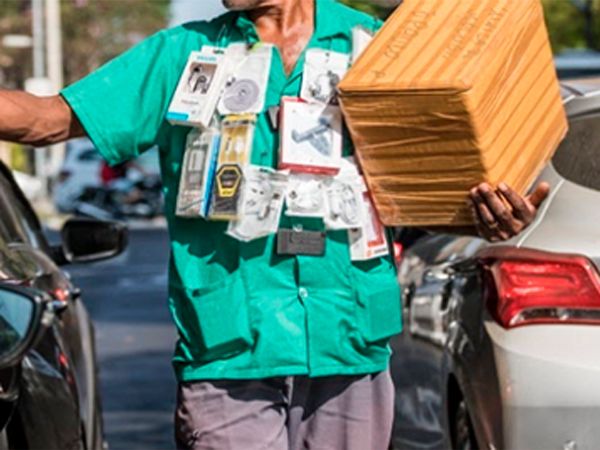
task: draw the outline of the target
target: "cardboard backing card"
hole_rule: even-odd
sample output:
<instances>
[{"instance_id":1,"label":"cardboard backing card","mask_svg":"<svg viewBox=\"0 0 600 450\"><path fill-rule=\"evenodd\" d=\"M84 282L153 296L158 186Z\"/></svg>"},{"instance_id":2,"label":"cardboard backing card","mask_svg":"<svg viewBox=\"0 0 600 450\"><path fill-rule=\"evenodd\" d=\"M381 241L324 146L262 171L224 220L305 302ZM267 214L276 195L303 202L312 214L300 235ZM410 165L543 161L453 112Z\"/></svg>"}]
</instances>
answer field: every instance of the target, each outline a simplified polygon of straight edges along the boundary
<instances>
[{"instance_id":1,"label":"cardboard backing card","mask_svg":"<svg viewBox=\"0 0 600 450\"><path fill-rule=\"evenodd\" d=\"M209 127L219 100L225 79L225 68L223 64L225 49L205 45L201 50L192 52L189 57L176 89L168 110L166 118L172 124L205 128Z\"/></svg>"},{"instance_id":2,"label":"cardboard backing card","mask_svg":"<svg viewBox=\"0 0 600 450\"><path fill-rule=\"evenodd\" d=\"M244 167L244 186L240 199L239 212L239 220L230 222L227 234L236 239L246 242L268 236L277 232L283 206L288 173L275 171L269 168L251 165Z\"/></svg>"},{"instance_id":3,"label":"cardboard backing card","mask_svg":"<svg viewBox=\"0 0 600 450\"><path fill-rule=\"evenodd\" d=\"M198 129L194 129L188 134L182 166L176 212L178 217L206 217L208 213L220 141L220 133L214 129L209 129L204 132Z\"/></svg>"},{"instance_id":4,"label":"cardboard backing card","mask_svg":"<svg viewBox=\"0 0 600 450\"><path fill-rule=\"evenodd\" d=\"M389 248L384 227L379 218L369 193L365 189L363 196L366 213L365 220L361 227L348 230L351 258L352 261L362 261L385 256L389 254Z\"/></svg>"},{"instance_id":5,"label":"cardboard backing card","mask_svg":"<svg viewBox=\"0 0 600 450\"><path fill-rule=\"evenodd\" d=\"M325 104L337 104L337 86L348 70L350 63L350 56L345 54L323 49L310 49L306 53L301 92L301 98L309 102L313 102Z\"/></svg>"},{"instance_id":6,"label":"cardboard backing card","mask_svg":"<svg viewBox=\"0 0 600 450\"><path fill-rule=\"evenodd\" d=\"M351 63L354 64L358 59L363 52L368 46L374 37L374 33L362 26L357 26L352 29L352 44L353 48L352 53Z\"/></svg>"},{"instance_id":7,"label":"cardboard backing card","mask_svg":"<svg viewBox=\"0 0 600 450\"><path fill-rule=\"evenodd\" d=\"M219 101L218 108L219 113L224 115L248 113L257 114L261 113L264 108L273 52L273 44L259 44L249 47L244 43L235 43L228 47L226 55L226 67L227 72L223 93Z\"/></svg>"},{"instance_id":8,"label":"cardboard backing card","mask_svg":"<svg viewBox=\"0 0 600 450\"><path fill-rule=\"evenodd\" d=\"M239 218L238 206L241 190L243 186L243 169L250 161L256 121L256 116L251 114L227 116L223 121L221 127L221 137L218 161L212 195L209 216L209 220L235 220Z\"/></svg>"},{"instance_id":9,"label":"cardboard backing card","mask_svg":"<svg viewBox=\"0 0 600 450\"><path fill-rule=\"evenodd\" d=\"M280 149L279 168L297 172L331 174L336 174L340 168L342 153L342 117L339 107L332 105L325 105L307 102L301 99L287 97L282 99L281 108L280 141Z\"/></svg>"}]
</instances>

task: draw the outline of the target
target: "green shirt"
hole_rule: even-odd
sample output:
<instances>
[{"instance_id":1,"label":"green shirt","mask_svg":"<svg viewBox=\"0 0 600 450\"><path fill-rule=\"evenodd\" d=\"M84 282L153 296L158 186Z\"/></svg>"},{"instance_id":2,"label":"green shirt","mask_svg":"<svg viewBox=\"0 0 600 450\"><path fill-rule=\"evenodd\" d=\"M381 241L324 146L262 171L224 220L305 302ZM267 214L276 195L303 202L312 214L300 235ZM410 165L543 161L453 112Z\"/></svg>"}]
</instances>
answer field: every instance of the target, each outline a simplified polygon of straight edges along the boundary
<instances>
[{"instance_id":1,"label":"green shirt","mask_svg":"<svg viewBox=\"0 0 600 450\"><path fill-rule=\"evenodd\" d=\"M259 38L253 24L244 13L230 12L210 22L195 22L157 33L87 77L63 90L62 94L105 159L112 164L131 159L156 144L159 148L171 248L169 275L169 304L180 336L173 361L179 380L216 379L241 379L299 375L317 376L372 373L385 370L389 359L388 339L401 330L400 292L391 256L354 264L350 260L347 231L327 232L325 257L278 256L275 251L275 236L244 244L225 235L227 224L175 216L175 206L185 142L189 128L170 125L165 118L170 101L190 53L206 45L226 47L231 42L257 42ZM286 77L280 53L274 48L265 109L258 117L252 156L252 164L276 167L279 137L269 122L267 108L279 104L282 96L299 96L304 62L302 54L291 76ZM316 0L315 32L307 48L322 48L344 53L352 51L351 29L359 24L374 31L381 25L375 19L329 0ZM324 229L322 220L284 217L281 226L287 228Z\"/></svg>"}]
</instances>

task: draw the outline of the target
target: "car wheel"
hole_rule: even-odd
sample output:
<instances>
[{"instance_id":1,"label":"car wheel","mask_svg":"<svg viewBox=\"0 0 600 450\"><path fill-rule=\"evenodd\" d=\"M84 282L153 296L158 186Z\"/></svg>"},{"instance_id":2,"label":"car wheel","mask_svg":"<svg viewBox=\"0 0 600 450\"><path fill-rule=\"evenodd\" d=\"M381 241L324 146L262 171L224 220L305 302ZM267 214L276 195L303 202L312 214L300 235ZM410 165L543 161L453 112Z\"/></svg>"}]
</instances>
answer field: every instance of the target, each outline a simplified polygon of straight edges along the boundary
<instances>
[{"instance_id":1,"label":"car wheel","mask_svg":"<svg viewBox=\"0 0 600 450\"><path fill-rule=\"evenodd\" d=\"M471 420L465 401L464 399L459 402L454 419L454 426L455 448L458 450L473 450L477 449L477 445Z\"/></svg>"}]
</instances>

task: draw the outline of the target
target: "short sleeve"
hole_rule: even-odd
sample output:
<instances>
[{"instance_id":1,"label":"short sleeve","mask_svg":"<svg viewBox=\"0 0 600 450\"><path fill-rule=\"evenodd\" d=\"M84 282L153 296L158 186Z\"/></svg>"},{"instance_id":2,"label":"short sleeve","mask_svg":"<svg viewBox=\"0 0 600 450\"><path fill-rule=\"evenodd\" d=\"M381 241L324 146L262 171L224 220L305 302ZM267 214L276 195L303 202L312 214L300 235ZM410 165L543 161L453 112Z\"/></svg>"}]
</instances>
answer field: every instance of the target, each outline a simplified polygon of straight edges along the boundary
<instances>
[{"instance_id":1,"label":"short sleeve","mask_svg":"<svg viewBox=\"0 0 600 450\"><path fill-rule=\"evenodd\" d=\"M165 30L150 37L86 77L64 89L61 94L75 113L89 137L109 164L115 164L132 159L153 146L164 123L164 118L177 80L171 59L169 41Z\"/></svg>"}]
</instances>

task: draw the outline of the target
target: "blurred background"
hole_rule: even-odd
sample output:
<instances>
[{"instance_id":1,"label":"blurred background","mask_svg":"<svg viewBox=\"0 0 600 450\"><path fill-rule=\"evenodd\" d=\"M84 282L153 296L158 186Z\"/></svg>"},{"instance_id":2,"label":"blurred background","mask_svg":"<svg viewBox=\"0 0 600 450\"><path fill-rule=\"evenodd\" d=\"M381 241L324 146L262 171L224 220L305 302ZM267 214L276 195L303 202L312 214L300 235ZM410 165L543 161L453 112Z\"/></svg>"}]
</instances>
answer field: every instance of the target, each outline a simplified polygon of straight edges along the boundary
<instances>
[{"instance_id":1,"label":"blurred background","mask_svg":"<svg viewBox=\"0 0 600 450\"><path fill-rule=\"evenodd\" d=\"M113 260L90 265L72 265L67 268L74 284L83 289L86 307L95 323L106 436L112 449L172 449L172 417L176 383L169 365L176 336L166 305L167 269L169 242L163 219L161 189L156 151L150 151L133 163L114 168L105 166L90 140L78 139L51 149L35 149L0 141L0 161L12 168L18 182L42 219L52 243L61 241L56 231L71 214L126 220L130 223L130 246L124 254ZM40 95L50 95L89 73L159 29L194 20L206 20L224 12L220 0L0 0L0 89L24 89ZM558 73L563 78L597 76L600 71L600 0L543 0ZM385 19L398 4L399 0L341 0L346 4Z\"/></svg>"}]
</instances>

